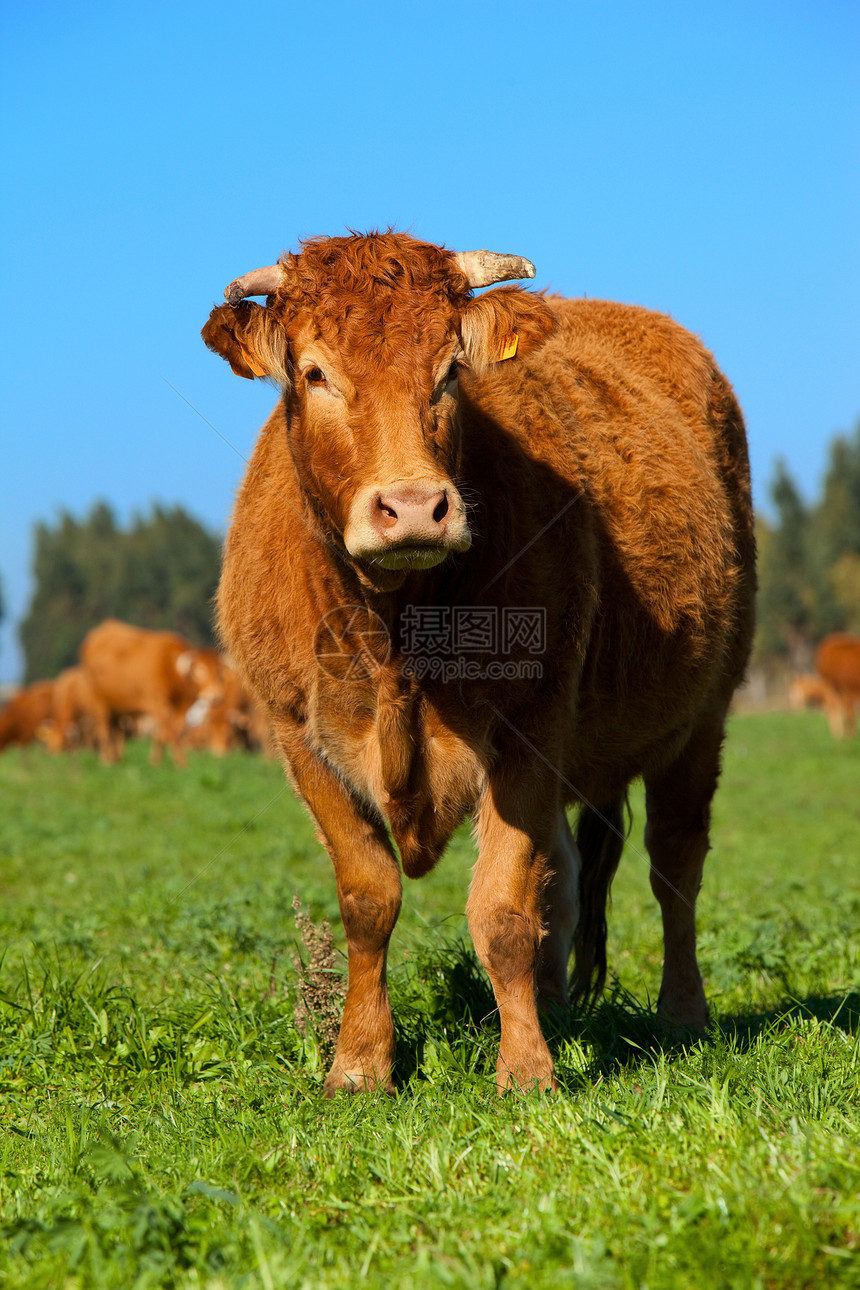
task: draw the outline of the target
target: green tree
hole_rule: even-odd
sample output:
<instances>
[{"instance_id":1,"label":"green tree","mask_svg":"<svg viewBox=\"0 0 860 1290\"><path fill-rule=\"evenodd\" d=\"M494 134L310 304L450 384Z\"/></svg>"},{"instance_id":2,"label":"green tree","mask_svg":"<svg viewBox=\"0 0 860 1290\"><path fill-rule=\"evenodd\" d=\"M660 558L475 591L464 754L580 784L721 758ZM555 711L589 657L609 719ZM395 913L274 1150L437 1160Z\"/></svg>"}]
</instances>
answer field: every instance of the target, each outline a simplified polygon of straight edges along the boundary
<instances>
[{"instance_id":1,"label":"green tree","mask_svg":"<svg viewBox=\"0 0 860 1290\"><path fill-rule=\"evenodd\" d=\"M819 636L835 630L860 628L860 600L857 595L860 564L860 422L853 436L838 436L831 445L821 501L813 512L809 556L820 592L815 624Z\"/></svg>"},{"instance_id":2,"label":"green tree","mask_svg":"<svg viewBox=\"0 0 860 1290\"><path fill-rule=\"evenodd\" d=\"M777 524L771 525L764 519L759 519L759 627L757 649L761 656L788 656L796 667L804 667L812 644L815 604L816 598L809 567L808 550L811 517L784 463L778 460L771 495L777 514Z\"/></svg>"},{"instance_id":3,"label":"green tree","mask_svg":"<svg viewBox=\"0 0 860 1290\"><path fill-rule=\"evenodd\" d=\"M26 681L52 675L75 662L81 641L89 629L110 615L145 627L177 630L197 644L212 644L212 601L218 580L221 541L181 508L154 506L149 516L135 516L127 529L121 529L109 504L99 501L82 521L63 511L54 525L43 523L36 525L34 569L36 588L20 632L26 663Z\"/></svg>"},{"instance_id":4,"label":"green tree","mask_svg":"<svg viewBox=\"0 0 860 1290\"><path fill-rule=\"evenodd\" d=\"M831 443L821 497L811 506L806 505L783 463L778 461L771 492L776 514L774 522L759 516L758 523L760 591L756 656L760 662L777 657L789 659L795 668L808 668L815 643L830 632L840 630L860 631L860 422L852 436L838 436Z\"/></svg>"},{"instance_id":5,"label":"green tree","mask_svg":"<svg viewBox=\"0 0 860 1290\"><path fill-rule=\"evenodd\" d=\"M860 421L853 436L838 436L831 444L822 498L814 513L824 562L831 567L842 555L849 553L860 556Z\"/></svg>"}]
</instances>

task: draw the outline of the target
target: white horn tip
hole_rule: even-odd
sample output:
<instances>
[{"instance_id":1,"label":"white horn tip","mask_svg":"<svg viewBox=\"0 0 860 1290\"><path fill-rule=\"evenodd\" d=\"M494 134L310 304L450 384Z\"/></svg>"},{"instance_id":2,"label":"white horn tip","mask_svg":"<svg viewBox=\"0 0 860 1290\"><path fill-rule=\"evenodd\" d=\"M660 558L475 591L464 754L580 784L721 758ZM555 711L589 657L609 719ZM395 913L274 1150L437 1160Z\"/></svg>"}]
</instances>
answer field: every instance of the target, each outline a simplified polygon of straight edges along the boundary
<instances>
[{"instance_id":1,"label":"white horn tip","mask_svg":"<svg viewBox=\"0 0 860 1290\"><path fill-rule=\"evenodd\" d=\"M520 256L483 250L455 253L455 261L472 288L488 286L498 282L535 277L535 266L528 260Z\"/></svg>"}]
</instances>

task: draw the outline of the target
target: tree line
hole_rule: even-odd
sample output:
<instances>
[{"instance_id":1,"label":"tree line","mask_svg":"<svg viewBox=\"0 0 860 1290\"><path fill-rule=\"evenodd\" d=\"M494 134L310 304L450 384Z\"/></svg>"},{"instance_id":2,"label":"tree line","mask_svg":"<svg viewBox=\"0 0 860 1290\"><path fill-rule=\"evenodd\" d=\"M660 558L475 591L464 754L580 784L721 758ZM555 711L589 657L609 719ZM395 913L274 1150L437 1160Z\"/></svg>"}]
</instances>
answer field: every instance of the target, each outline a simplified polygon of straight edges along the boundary
<instances>
[{"instance_id":1,"label":"tree line","mask_svg":"<svg viewBox=\"0 0 860 1290\"><path fill-rule=\"evenodd\" d=\"M77 662L78 649L88 630L110 616L144 627L177 631L197 646L213 645L213 599L219 578L221 539L180 507L153 506L149 515L135 515L126 528L120 525L112 508L101 500L82 520L62 511L54 524L40 523L36 526L34 567L35 591L19 631L25 658L25 682L52 676Z\"/></svg>"},{"instance_id":2,"label":"tree line","mask_svg":"<svg viewBox=\"0 0 860 1290\"><path fill-rule=\"evenodd\" d=\"M62 511L55 524L39 523L35 532L35 592L20 630L28 681L53 675L76 662L79 645L90 628L111 615L144 627L176 630L198 645L213 644L212 611L220 564L221 539L181 508L157 505L122 528L108 503L99 501L82 520ZM860 422L852 435L837 436L831 443L820 497L808 504L784 464L778 461L770 488L773 516L758 515L759 591L755 662L760 666L787 664L799 671L809 669L815 644L830 631L845 630L860 633Z\"/></svg>"},{"instance_id":3,"label":"tree line","mask_svg":"<svg viewBox=\"0 0 860 1290\"><path fill-rule=\"evenodd\" d=\"M778 461L770 489L774 518L758 515L759 579L758 620L754 660L762 665L783 660L797 670L808 670L816 642L832 631L860 632L860 421L852 435L837 436L830 444L826 470L819 497L812 503L805 502L797 485L784 464Z\"/></svg>"}]
</instances>

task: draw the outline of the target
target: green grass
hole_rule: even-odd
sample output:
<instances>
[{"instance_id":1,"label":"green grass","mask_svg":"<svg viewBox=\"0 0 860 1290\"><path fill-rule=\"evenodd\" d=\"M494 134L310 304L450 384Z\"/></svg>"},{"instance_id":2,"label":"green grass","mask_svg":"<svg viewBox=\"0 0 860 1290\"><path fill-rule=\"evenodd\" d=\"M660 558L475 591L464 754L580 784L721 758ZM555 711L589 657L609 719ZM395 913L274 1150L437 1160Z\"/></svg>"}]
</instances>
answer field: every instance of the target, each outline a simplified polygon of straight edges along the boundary
<instances>
[{"instance_id":1,"label":"green grass","mask_svg":"<svg viewBox=\"0 0 860 1290\"><path fill-rule=\"evenodd\" d=\"M649 1009L659 983L660 927L643 857L641 794L634 795L634 830L614 890L610 944L613 987L595 1012L550 1035L563 1093L497 1098L493 1090L497 1030L490 990L470 950L463 914L473 847L462 830L435 874L407 888L390 971L399 1045L397 1097L322 1098L324 1059L312 1030L301 1036L293 1020L296 993L294 893L316 920L328 917L340 932L330 866L276 765L238 755L220 763L199 754L184 772L149 766L141 746L119 767L101 767L87 754L57 760L28 750L0 756L4 958L0 974L0 1175L0 1284L11 1287L424 1287L755 1287L860 1285L860 964L860 741L835 743L817 713L736 717L731 730L700 910L700 956L715 1020L706 1042L673 1047L658 1037Z\"/></svg>"}]
</instances>

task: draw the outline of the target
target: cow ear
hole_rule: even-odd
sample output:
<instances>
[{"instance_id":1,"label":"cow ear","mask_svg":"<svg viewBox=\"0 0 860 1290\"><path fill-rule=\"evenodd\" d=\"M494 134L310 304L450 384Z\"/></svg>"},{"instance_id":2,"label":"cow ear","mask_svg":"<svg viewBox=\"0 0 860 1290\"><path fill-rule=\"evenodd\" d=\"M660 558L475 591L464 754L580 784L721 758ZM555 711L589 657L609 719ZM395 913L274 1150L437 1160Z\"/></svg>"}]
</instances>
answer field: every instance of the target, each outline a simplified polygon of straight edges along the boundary
<instances>
[{"instance_id":1,"label":"cow ear","mask_svg":"<svg viewBox=\"0 0 860 1290\"><path fill-rule=\"evenodd\" d=\"M515 359L538 347L556 327L555 316L544 297L517 287L502 287L487 292L469 301L461 316L461 339L468 362L480 375L498 362Z\"/></svg>"},{"instance_id":2,"label":"cow ear","mask_svg":"<svg viewBox=\"0 0 860 1290\"><path fill-rule=\"evenodd\" d=\"M214 308L201 333L207 347L228 361L235 374L249 379L268 378L284 386L290 384L287 369L287 337L283 326L268 308L245 300L234 306L225 304Z\"/></svg>"}]
</instances>

